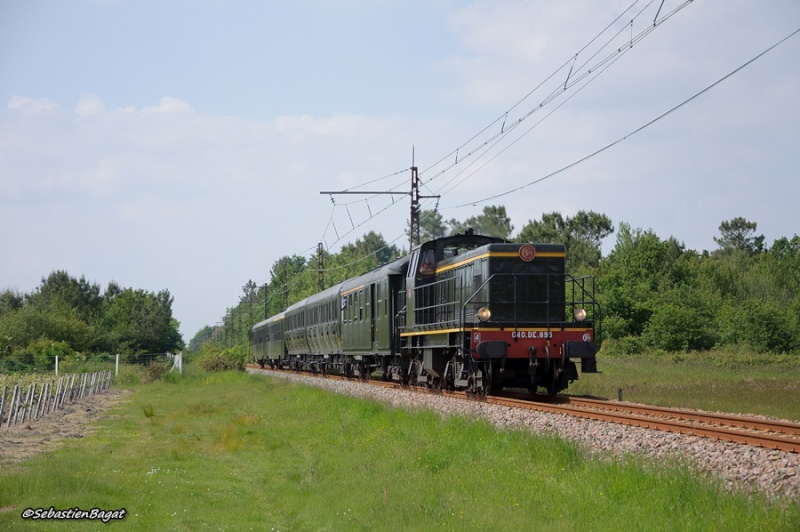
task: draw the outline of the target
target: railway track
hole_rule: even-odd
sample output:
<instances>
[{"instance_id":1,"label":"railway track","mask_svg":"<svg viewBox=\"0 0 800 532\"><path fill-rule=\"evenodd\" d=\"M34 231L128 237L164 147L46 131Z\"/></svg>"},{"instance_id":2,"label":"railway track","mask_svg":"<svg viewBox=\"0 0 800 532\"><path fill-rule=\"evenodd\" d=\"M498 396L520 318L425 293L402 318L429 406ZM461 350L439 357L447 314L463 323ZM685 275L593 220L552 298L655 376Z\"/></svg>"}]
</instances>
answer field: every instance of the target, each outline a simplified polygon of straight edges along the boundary
<instances>
[{"instance_id":1,"label":"railway track","mask_svg":"<svg viewBox=\"0 0 800 532\"><path fill-rule=\"evenodd\" d=\"M544 398L540 401L521 398L516 392L489 398L492 403L564 414L587 419L598 420L709 438L724 441L791 452L800 453L800 424L727 414L720 414L614 402L601 400L570 397Z\"/></svg>"},{"instance_id":2,"label":"railway track","mask_svg":"<svg viewBox=\"0 0 800 532\"><path fill-rule=\"evenodd\" d=\"M536 396L532 399L527 393L508 391L490 396L477 396L464 393L405 386L395 382L376 380L349 379L338 375L315 375L319 378L353 380L390 388L429 393L465 400L478 401L516 408L562 414L585 419L596 420L702 437L718 440L796 453L800 453L800 423L768 420L736 415L701 412L564 396ZM247 366L253 369L261 369L257 366ZM311 372L305 375L314 376Z\"/></svg>"}]
</instances>

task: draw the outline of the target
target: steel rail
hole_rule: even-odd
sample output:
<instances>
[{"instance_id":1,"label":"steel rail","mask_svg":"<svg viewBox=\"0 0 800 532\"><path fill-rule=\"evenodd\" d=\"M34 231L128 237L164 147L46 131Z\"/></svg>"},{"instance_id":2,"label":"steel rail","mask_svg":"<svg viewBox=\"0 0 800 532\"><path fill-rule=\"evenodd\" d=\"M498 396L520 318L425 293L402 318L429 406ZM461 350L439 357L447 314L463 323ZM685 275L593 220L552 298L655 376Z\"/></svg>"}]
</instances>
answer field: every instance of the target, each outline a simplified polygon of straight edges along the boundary
<instances>
[{"instance_id":1,"label":"steel rail","mask_svg":"<svg viewBox=\"0 0 800 532\"><path fill-rule=\"evenodd\" d=\"M800 437L800 423L747 417L739 414L726 414L696 411L674 408L643 405L605 400L568 396L549 397L545 396L537 396L536 400L571 405L584 408L637 413L652 416L658 416L711 424L715 423L738 428L773 432ZM525 400L532 400L528 394L504 391L499 393L501 397Z\"/></svg>"},{"instance_id":2,"label":"steel rail","mask_svg":"<svg viewBox=\"0 0 800 532\"><path fill-rule=\"evenodd\" d=\"M582 407L604 409L610 408L616 410L649 414L657 413L662 416L705 423L717 423L728 426L765 431L771 431L789 435L800 436L800 423L755 418L732 414L725 414L690 411L675 408L642 406L638 405L619 403L611 403L607 401L590 399L567 397L567 404Z\"/></svg>"}]
</instances>

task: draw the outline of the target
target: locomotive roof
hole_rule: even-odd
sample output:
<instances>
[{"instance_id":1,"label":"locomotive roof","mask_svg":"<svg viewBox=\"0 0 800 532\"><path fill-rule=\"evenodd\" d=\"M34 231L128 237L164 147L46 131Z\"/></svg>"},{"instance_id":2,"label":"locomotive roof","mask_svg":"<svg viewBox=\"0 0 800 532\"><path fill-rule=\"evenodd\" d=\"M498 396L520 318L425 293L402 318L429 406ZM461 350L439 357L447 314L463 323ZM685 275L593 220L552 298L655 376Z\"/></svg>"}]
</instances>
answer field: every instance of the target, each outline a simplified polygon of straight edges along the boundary
<instances>
[{"instance_id":1,"label":"locomotive roof","mask_svg":"<svg viewBox=\"0 0 800 532\"><path fill-rule=\"evenodd\" d=\"M466 233L440 238L426 242L415 248L423 251L433 249L438 263L449 260L453 257L458 256L462 258L467 257L472 257L489 252L517 252L524 243L517 243L509 242L501 238L474 234L468 229ZM564 252L566 247L562 244L532 243L537 252Z\"/></svg>"},{"instance_id":2,"label":"locomotive roof","mask_svg":"<svg viewBox=\"0 0 800 532\"><path fill-rule=\"evenodd\" d=\"M562 244L516 244L508 242L497 244L489 244L468 250L452 258L457 259L463 259L467 257L474 257L488 253L512 253L517 254L522 246L528 245L533 246L537 253L564 253L567 247Z\"/></svg>"},{"instance_id":3,"label":"locomotive roof","mask_svg":"<svg viewBox=\"0 0 800 532\"><path fill-rule=\"evenodd\" d=\"M437 272L455 267L467 262L471 262L483 258L511 258L519 256L520 250L523 246L528 245L533 246L537 257L558 257L563 258L565 255L565 246L562 244L534 244L512 243L503 242L505 243L492 243L474 248L451 255L445 254L444 258L437 255Z\"/></svg>"},{"instance_id":4,"label":"locomotive roof","mask_svg":"<svg viewBox=\"0 0 800 532\"><path fill-rule=\"evenodd\" d=\"M488 252L502 252L506 251L517 252L521 246L528 244L533 246L537 252L547 253L552 252L561 253L565 252L565 244L543 243L505 243L503 244L491 244L485 247Z\"/></svg>"}]
</instances>

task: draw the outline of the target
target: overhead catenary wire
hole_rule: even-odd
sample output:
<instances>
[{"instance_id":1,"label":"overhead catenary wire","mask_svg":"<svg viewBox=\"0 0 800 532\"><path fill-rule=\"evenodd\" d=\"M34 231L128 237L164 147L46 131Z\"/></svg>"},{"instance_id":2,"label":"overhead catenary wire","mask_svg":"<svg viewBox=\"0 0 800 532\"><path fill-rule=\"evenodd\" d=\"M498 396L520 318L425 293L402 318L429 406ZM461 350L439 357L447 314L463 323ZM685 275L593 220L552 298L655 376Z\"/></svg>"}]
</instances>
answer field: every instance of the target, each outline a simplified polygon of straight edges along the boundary
<instances>
[{"instance_id":1,"label":"overhead catenary wire","mask_svg":"<svg viewBox=\"0 0 800 532\"><path fill-rule=\"evenodd\" d=\"M608 54L590 66L588 64L613 42L624 30L628 25L620 29L612 36L576 70L570 70L564 84L558 84L537 104L514 120L506 128L507 114L546 83L551 80L581 53L589 48L587 43L574 57L564 63L543 82L492 123L495 124L503 119L502 128L470 150L467 154L458 161L448 165L425 182L430 183L453 168L458 164L463 164L465 160L487 151L496 146L498 141L512 134L516 128L535 113L543 109L552 102L566 94L569 89L583 82L587 77L591 81L661 25L694 0L687 0L636 35L632 35L629 41L625 41L624 45L617 46ZM614 24L608 26L590 42L594 42ZM462 145L458 149L464 148L471 140L477 139L478 134ZM643 8L631 21L631 23L645 12ZM420 174L431 171L438 163L436 163ZM550 114L561 106L559 105ZM486 132L488 127L481 131ZM620 20L621 16L614 21Z\"/></svg>"},{"instance_id":2,"label":"overhead catenary wire","mask_svg":"<svg viewBox=\"0 0 800 532\"><path fill-rule=\"evenodd\" d=\"M791 33L738 67L690 97L632 131L595 151L553 172L520 186L495 195L453 206L447 208L458 208L482 203L512 194L564 172L602 153L637 134L693 101L741 71L800 32L800 27Z\"/></svg>"},{"instance_id":3,"label":"overhead catenary wire","mask_svg":"<svg viewBox=\"0 0 800 532\"><path fill-rule=\"evenodd\" d=\"M454 158L454 155L478 138L484 133L488 131L502 120L500 131L504 132L508 116L511 112L521 105L548 82L557 76L560 71L561 71L584 51L588 48L615 24L640 1L636 0L602 30L590 40L573 55L557 68L542 81L494 120L461 144L454 150L446 154L427 168L420 171L421 175L430 171L444 161ZM457 155L454 160L458 162Z\"/></svg>"},{"instance_id":4,"label":"overhead catenary wire","mask_svg":"<svg viewBox=\"0 0 800 532\"><path fill-rule=\"evenodd\" d=\"M582 88L657 28L693 1L687 0L659 19L657 12L652 24L648 23L644 30L637 34L633 34L633 25L656 0L648 2L598 48L576 69L574 68L578 57L586 51L616 24L641 1L636 0L610 23L605 27L543 81L478 133L422 172L421 175L432 170L443 161L453 157L453 162L427 180L420 179L420 186L430 191L432 195L441 195L446 185L453 182L473 164L479 154L487 153L508 136L523 122L577 85ZM573 65L564 83L557 86L536 105L521 114L506 127L509 114L520 106L549 81L553 79L569 64ZM481 143L469 150L464 157L457 157L460 151L489 130L502 120L500 132L495 132ZM430 185L434 180L448 172L458 165L468 165L437 190L433 190ZM614 46L612 51L590 66L590 62L611 45L627 28L631 28L631 37L619 45ZM345 190L351 191L367 184L400 174L402 170ZM387 210L386 208L374 213L370 207L369 216L358 227L374 219ZM465 176L446 192L449 192L474 175L474 172ZM377 196L342 204L346 206L364 202ZM339 235L334 245L350 234L355 227L343 235ZM405 183L398 183L391 191L401 187ZM550 112L548 116L561 107L562 103ZM659 13L663 5L663 1L659 7Z\"/></svg>"},{"instance_id":5,"label":"overhead catenary wire","mask_svg":"<svg viewBox=\"0 0 800 532\"><path fill-rule=\"evenodd\" d=\"M498 146L500 142L516 131L520 124L574 87L580 87L566 98L533 126L534 127L542 122L635 45L670 18L694 0L687 0L659 19L657 12L651 24L638 34L633 34L633 24L656 0L648 2L598 48L581 63L577 63L577 59L639 4L641 0L636 0L542 81L489 124L424 171L429 172L444 161L453 158L453 163L427 180L420 180L420 185L435 194L438 193L430 187L430 183L457 165L462 165L463 170L439 187L439 192L460 176L477 161L476 156L485 153ZM331 195L333 207L321 239L329 250L354 232L396 205L394 197L391 203L380 209L373 210L367 203L373 196L349 202L336 202ZM570 69L564 81L549 93L537 104L508 121L511 113L519 108L550 81L554 80L568 65ZM344 206L352 228L344 233L339 233L334 220L335 210ZM590 62L595 59L627 28L631 28L631 37L589 67ZM358 224L353 219L348 206L360 203L366 204L370 215ZM405 168L345 189L351 191L401 175L409 169ZM467 175L442 194L450 192L528 133L530 128L472 173ZM456 155L498 124L500 129L464 155ZM333 229L336 239L330 244L325 236L329 229ZM396 190L408 184L403 180L392 186L389 190ZM406 236L400 233L390 244ZM311 247L304 254L313 251ZM664 6L662 1L658 11ZM433 202L423 202L427 206ZM360 259L350 264L357 264Z\"/></svg>"}]
</instances>

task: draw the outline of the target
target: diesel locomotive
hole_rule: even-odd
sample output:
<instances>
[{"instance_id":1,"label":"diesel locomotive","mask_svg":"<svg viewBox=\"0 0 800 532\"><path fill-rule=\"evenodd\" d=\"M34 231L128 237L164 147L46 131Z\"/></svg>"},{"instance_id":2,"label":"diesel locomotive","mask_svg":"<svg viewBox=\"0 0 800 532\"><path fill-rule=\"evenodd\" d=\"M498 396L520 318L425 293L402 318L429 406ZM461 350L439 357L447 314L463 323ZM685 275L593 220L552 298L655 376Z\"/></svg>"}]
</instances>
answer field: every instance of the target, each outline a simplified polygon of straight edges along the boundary
<instances>
[{"instance_id":1,"label":"diesel locomotive","mask_svg":"<svg viewBox=\"0 0 800 532\"><path fill-rule=\"evenodd\" d=\"M512 243L496 238L468 233L436 239L416 247L411 254L316 294L255 325L252 330L252 359L261 365L324 373L337 372L350 377L381 378L406 384L487 394L503 388L545 389L548 394L556 394L578 378L577 360L583 373L597 373L595 334L601 311L595 299L592 277L574 278L565 273L565 246L557 244Z\"/></svg>"}]
</instances>

